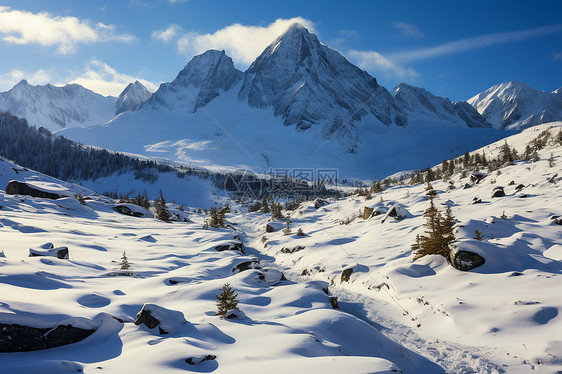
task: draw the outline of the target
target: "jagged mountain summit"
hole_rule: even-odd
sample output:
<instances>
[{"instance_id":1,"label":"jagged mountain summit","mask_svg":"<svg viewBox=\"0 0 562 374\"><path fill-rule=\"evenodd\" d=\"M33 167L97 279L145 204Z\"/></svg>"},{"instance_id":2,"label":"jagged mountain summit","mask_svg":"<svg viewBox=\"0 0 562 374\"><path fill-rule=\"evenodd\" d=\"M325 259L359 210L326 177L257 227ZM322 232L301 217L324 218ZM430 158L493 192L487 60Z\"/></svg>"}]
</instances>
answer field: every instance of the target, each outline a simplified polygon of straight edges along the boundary
<instances>
[{"instance_id":1,"label":"jagged mountain summit","mask_svg":"<svg viewBox=\"0 0 562 374\"><path fill-rule=\"evenodd\" d=\"M50 84L34 86L29 84L26 80L22 80L8 91L0 93L0 110L8 111L12 114L27 119L28 123L37 127L43 127L49 130L54 131L69 127L89 125L108 122L113 116L116 98L111 96L105 97L77 84L69 84L62 87L54 86Z\"/></svg>"},{"instance_id":2,"label":"jagged mountain summit","mask_svg":"<svg viewBox=\"0 0 562 374\"><path fill-rule=\"evenodd\" d=\"M243 73L234 67L232 59L226 55L225 51L209 50L202 54L194 57L171 83L162 83L159 88L142 107L147 108L161 109L161 108L181 110L187 113L194 113L198 108L206 105L212 100L219 96L221 92L228 91L238 82L242 79Z\"/></svg>"},{"instance_id":3,"label":"jagged mountain summit","mask_svg":"<svg viewBox=\"0 0 562 374\"><path fill-rule=\"evenodd\" d=\"M518 130L544 123L546 123L562 119L562 97L559 89L551 93L535 89L522 82L505 82L494 86L487 90L471 98L467 102L470 104L489 122L496 128Z\"/></svg>"},{"instance_id":4,"label":"jagged mountain summit","mask_svg":"<svg viewBox=\"0 0 562 374\"><path fill-rule=\"evenodd\" d=\"M244 74L244 82L239 93L239 98L247 101L251 107L261 108L272 107L276 116L282 116L285 125L294 126L299 130L304 130L319 124L324 124L325 136L332 136L333 132L348 129L342 135L359 136L348 126L342 126L342 122L350 125L370 114L384 125L397 124L403 126L407 121L404 113L395 103L389 92L367 73L352 64L338 52L324 45L302 25L293 24L286 32L269 45Z\"/></svg>"},{"instance_id":5,"label":"jagged mountain summit","mask_svg":"<svg viewBox=\"0 0 562 374\"><path fill-rule=\"evenodd\" d=\"M124 112L137 110L142 103L150 98L151 92L141 83L138 80L133 83L130 83L123 91L119 96L115 104L115 115L117 115Z\"/></svg>"},{"instance_id":6,"label":"jagged mountain summit","mask_svg":"<svg viewBox=\"0 0 562 374\"><path fill-rule=\"evenodd\" d=\"M393 93L394 97L402 108L409 114L420 114L429 118L437 118L443 120L460 123L464 124L469 127L490 127L491 125L471 106L465 102L452 102L447 98L435 96L425 89L403 83L394 88Z\"/></svg>"}]
</instances>

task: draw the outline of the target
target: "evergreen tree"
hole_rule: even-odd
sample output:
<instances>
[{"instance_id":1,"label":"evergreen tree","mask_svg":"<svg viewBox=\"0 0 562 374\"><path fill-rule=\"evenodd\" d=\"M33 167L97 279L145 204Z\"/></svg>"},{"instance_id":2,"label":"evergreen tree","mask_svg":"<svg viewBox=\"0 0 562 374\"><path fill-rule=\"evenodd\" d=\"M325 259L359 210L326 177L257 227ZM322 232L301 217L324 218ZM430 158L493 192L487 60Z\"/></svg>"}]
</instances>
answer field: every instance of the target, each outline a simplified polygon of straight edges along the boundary
<instances>
[{"instance_id":1,"label":"evergreen tree","mask_svg":"<svg viewBox=\"0 0 562 374\"><path fill-rule=\"evenodd\" d=\"M163 221L168 222L170 221L171 215L167 208L165 199L163 195L162 190L160 190L159 193L159 197L155 200L154 205L155 206L156 218Z\"/></svg>"},{"instance_id":2,"label":"evergreen tree","mask_svg":"<svg viewBox=\"0 0 562 374\"><path fill-rule=\"evenodd\" d=\"M131 266L126 255L126 253L124 250L121 258L122 260L120 265L120 269L123 270L127 270L131 268Z\"/></svg>"},{"instance_id":3,"label":"evergreen tree","mask_svg":"<svg viewBox=\"0 0 562 374\"><path fill-rule=\"evenodd\" d=\"M514 156L511 149L507 143L507 141L506 140L500 149L499 160L501 164L503 164L510 163L514 161Z\"/></svg>"},{"instance_id":4,"label":"evergreen tree","mask_svg":"<svg viewBox=\"0 0 562 374\"><path fill-rule=\"evenodd\" d=\"M551 153L549 158L548 160L549 166L550 168L554 167L555 164L554 157L553 153Z\"/></svg>"},{"instance_id":5,"label":"evergreen tree","mask_svg":"<svg viewBox=\"0 0 562 374\"><path fill-rule=\"evenodd\" d=\"M420 235L416 237L416 242L411 246L415 253L414 260L418 259L426 255L438 254L450 260L450 251L449 244L455 240L453 229L455 220L449 207L444 218L441 213L435 206L433 198L430 198L430 207L423 213L426 220L424 226L426 230L424 235Z\"/></svg>"},{"instance_id":6,"label":"evergreen tree","mask_svg":"<svg viewBox=\"0 0 562 374\"><path fill-rule=\"evenodd\" d=\"M223 209L219 210L215 207L211 207L209 210L209 218L208 223L209 227L220 228L225 227L225 212Z\"/></svg>"},{"instance_id":7,"label":"evergreen tree","mask_svg":"<svg viewBox=\"0 0 562 374\"><path fill-rule=\"evenodd\" d=\"M274 201L271 205L271 209L272 217L273 220L278 220L283 218L282 209L280 204L275 202Z\"/></svg>"},{"instance_id":8,"label":"evergreen tree","mask_svg":"<svg viewBox=\"0 0 562 374\"><path fill-rule=\"evenodd\" d=\"M261 205L259 211L266 214L270 212L270 208L268 203L267 198L265 195L262 199Z\"/></svg>"},{"instance_id":9,"label":"evergreen tree","mask_svg":"<svg viewBox=\"0 0 562 374\"><path fill-rule=\"evenodd\" d=\"M482 241L483 240L483 236L481 232L477 229L476 228L474 232L474 236L473 238L479 241Z\"/></svg>"},{"instance_id":10,"label":"evergreen tree","mask_svg":"<svg viewBox=\"0 0 562 374\"><path fill-rule=\"evenodd\" d=\"M216 304L218 311L215 315L225 315L228 311L233 310L237 310L238 308L237 306L239 302L237 299L238 294L234 290L227 282L222 288L220 294L215 296L217 300Z\"/></svg>"}]
</instances>

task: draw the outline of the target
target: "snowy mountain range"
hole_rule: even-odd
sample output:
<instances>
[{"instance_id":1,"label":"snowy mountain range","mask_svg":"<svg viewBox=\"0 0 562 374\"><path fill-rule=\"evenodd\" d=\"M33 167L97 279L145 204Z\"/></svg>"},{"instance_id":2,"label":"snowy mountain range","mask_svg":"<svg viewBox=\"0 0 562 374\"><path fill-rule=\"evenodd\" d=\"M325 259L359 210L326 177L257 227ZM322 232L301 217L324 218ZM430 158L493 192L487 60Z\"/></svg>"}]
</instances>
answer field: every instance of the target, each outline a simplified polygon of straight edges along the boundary
<instances>
[{"instance_id":1,"label":"snowy mountain range","mask_svg":"<svg viewBox=\"0 0 562 374\"><path fill-rule=\"evenodd\" d=\"M494 86L487 90L469 99L468 103L478 110L481 115L496 128L509 129L522 129L539 124L546 123L562 119L562 97L560 88L551 93L535 89L522 82L506 82Z\"/></svg>"},{"instance_id":2,"label":"snowy mountain range","mask_svg":"<svg viewBox=\"0 0 562 374\"><path fill-rule=\"evenodd\" d=\"M10 90L0 93L0 110L7 111L12 114L26 119L28 123L37 127L43 127L53 132L65 128L105 123L110 120L116 115L125 111L134 110L150 96L150 92L138 81L128 85L118 98L110 96L105 97L77 84L69 84L62 87L54 86L50 84L34 86L29 84L26 80L22 80Z\"/></svg>"},{"instance_id":3,"label":"snowy mountain range","mask_svg":"<svg viewBox=\"0 0 562 374\"><path fill-rule=\"evenodd\" d=\"M8 92L0 94L0 108L26 118L32 124L60 131L67 137L87 144L207 167L248 168L263 170L273 167L293 167L304 163L312 167L333 167L347 170L351 176L380 176L403 169L422 168L439 161L431 157L451 157L509 135L498 130L515 130L561 117L560 94L543 92L515 82L496 86L466 102L455 102L434 95L422 88L401 84L390 92L366 72L355 66L337 51L323 44L303 26L294 24L267 47L245 72L238 71L224 51L210 50L193 58L172 82L162 84L152 96L138 81L129 85L118 98L106 98L82 88L76 102L61 93L67 87L40 86L34 87L22 82ZM431 153L420 143L434 147ZM84 129L76 126L105 125ZM26 86L25 94L19 93L21 86ZM408 148L410 154L395 151Z\"/></svg>"}]
</instances>

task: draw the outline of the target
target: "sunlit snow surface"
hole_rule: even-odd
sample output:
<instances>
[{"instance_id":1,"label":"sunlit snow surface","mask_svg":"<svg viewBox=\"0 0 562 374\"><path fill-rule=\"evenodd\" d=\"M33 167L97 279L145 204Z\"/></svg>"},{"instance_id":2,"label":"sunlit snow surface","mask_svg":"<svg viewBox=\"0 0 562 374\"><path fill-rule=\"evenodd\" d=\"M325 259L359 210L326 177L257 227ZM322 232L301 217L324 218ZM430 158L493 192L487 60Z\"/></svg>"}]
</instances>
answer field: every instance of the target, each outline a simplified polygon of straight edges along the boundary
<instances>
[{"instance_id":1,"label":"sunlit snow surface","mask_svg":"<svg viewBox=\"0 0 562 374\"><path fill-rule=\"evenodd\" d=\"M84 188L23 171L7 161L1 161L0 187L12 179L43 181L42 188L89 197L84 206L67 197L61 201L0 194L0 228L4 257L0 257L0 322L53 326L70 318L77 325L98 327L95 333L79 343L43 351L0 354L1 372L13 373L75 372L81 368L86 372L122 373L211 372L223 373L302 372L332 372L367 373L390 372L399 368L406 373L522 373L562 371L561 307L562 230L550 217L562 214L562 147L546 146L537 162L519 162L492 173L472 188L462 189L468 178L452 177L456 189L448 190L448 182L434 181L438 208L448 203L460 224L456 233L459 248L478 248L488 262L468 273L455 270L440 257L427 257L412 263L411 243L423 229L423 212L428 206L423 185L394 187L367 200L355 196L331 202L318 210L309 202L291 215L293 234L300 226L307 237L264 232L270 215L231 213L226 218L237 229L202 229L206 215L187 210L191 223L164 223L151 218L128 217L112 210L113 202ZM174 332L166 335L132 323L145 303L182 313L187 323L174 325ZM243 319L226 321L216 316L215 296L224 283L230 283L239 295ZM408 219L380 223L383 215L366 220L359 218L344 226L339 222L357 216L365 206L388 206L399 203L412 215ZM28 257L29 250L47 242L70 248L68 261L50 257ZM562 123L534 127L506 140L518 150L548 127L556 135ZM234 251L215 251L214 246L234 241L237 234L246 243L247 256ZM263 268L233 273L235 264L259 258ZM117 276L123 250L128 254L132 276ZM342 311L333 310L323 290L326 286L338 298ZM192 366L185 359L210 354L217 358ZM505 186L506 197L491 199L491 191L495 186ZM496 156L503 141L484 148L488 158ZM340 279L343 269L354 268L348 283ZM280 249L298 246L306 247L289 255ZM472 239L475 228L484 234L483 242ZM474 196L483 199L481 204L471 205ZM514 189L519 183L526 187L518 193ZM556 165L547 165L552 152ZM280 281L282 271L290 281ZM268 244L264 249L263 234Z\"/></svg>"}]
</instances>

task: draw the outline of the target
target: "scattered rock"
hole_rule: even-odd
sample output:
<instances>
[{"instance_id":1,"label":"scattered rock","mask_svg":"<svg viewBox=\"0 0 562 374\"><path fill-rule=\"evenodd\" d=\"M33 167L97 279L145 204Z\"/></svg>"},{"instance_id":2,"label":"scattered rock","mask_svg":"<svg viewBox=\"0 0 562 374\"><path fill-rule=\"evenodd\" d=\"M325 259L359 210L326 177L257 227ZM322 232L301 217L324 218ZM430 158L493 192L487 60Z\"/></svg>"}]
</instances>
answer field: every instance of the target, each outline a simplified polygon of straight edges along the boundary
<instances>
[{"instance_id":1,"label":"scattered rock","mask_svg":"<svg viewBox=\"0 0 562 374\"><path fill-rule=\"evenodd\" d=\"M256 259L251 259L253 260L246 261L238 264L233 267L232 272L240 272L252 269L261 269L260 262Z\"/></svg>"},{"instance_id":2,"label":"scattered rock","mask_svg":"<svg viewBox=\"0 0 562 374\"><path fill-rule=\"evenodd\" d=\"M323 206L327 204L327 202L325 200L318 198L314 201L314 206L317 210L318 209Z\"/></svg>"},{"instance_id":3,"label":"scattered rock","mask_svg":"<svg viewBox=\"0 0 562 374\"><path fill-rule=\"evenodd\" d=\"M467 183L466 182L462 188L463 189L467 189L472 188L472 185L471 185Z\"/></svg>"},{"instance_id":4,"label":"scattered rock","mask_svg":"<svg viewBox=\"0 0 562 374\"><path fill-rule=\"evenodd\" d=\"M266 232L269 233L274 232L275 230L273 226L269 224L266 224Z\"/></svg>"},{"instance_id":5,"label":"scattered rock","mask_svg":"<svg viewBox=\"0 0 562 374\"><path fill-rule=\"evenodd\" d=\"M233 243L229 243L221 245L215 246L215 249L220 252L222 251L231 250L237 250L244 254L245 254L245 250L242 242L231 242Z\"/></svg>"},{"instance_id":6,"label":"scattered rock","mask_svg":"<svg viewBox=\"0 0 562 374\"><path fill-rule=\"evenodd\" d=\"M348 269L344 269L341 274L341 282L349 282L351 276L353 272L353 268L346 268Z\"/></svg>"},{"instance_id":7,"label":"scattered rock","mask_svg":"<svg viewBox=\"0 0 562 374\"><path fill-rule=\"evenodd\" d=\"M97 330L91 329L84 329L67 324L63 324L50 328L39 328L19 325L17 324L0 324L0 353L17 352L27 352L52 348L79 342L92 334Z\"/></svg>"},{"instance_id":8,"label":"scattered rock","mask_svg":"<svg viewBox=\"0 0 562 374\"><path fill-rule=\"evenodd\" d=\"M29 248L29 257L42 256L52 257L56 257L60 259L69 259L69 254L68 247L62 247L54 248L54 245L51 243L46 243L36 248Z\"/></svg>"},{"instance_id":9,"label":"scattered rock","mask_svg":"<svg viewBox=\"0 0 562 374\"><path fill-rule=\"evenodd\" d=\"M175 332L181 329L182 325L186 323L186 321L182 312L168 309L152 304L145 304L141 310L137 315L135 325L145 324L150 329L157 327L159 327L159 333L162 335Z\"/></svg>"},{"instance_id":10,"label":"scattered rock","mask_svg":"<svg viewBox=\"0 0 562 374\"><path fill-rule=\"evenodd\" d=\"M476 197L474 197L472 201L472 204L478 204L482 202L481 199L480 199Z\"/></svg>"},{"instance_id":11,"label":"scattered rock","mask_svg":"<svg viewBox=\"0 0 562 374\"><path fill-rule=\"evenodd\" d=\"M330 298L329 296L329 301L333 309L335 309L339 310L338 297L331 296Z\"/></svg>"},{"instance_id":12,"label":"scattered rock","mask_svg":"<svg viewBox=\"0 0 562 374\"><path fill-rule=\"evenodd\" d=\"M284 247L279 251L282 253L288 254L292 254L299 251L303 250L307 247L303 246L299 246L301 245L290 248Z\"/></svg>"},{"instance_id":13,"label":"scattered rock","mask_svg":"<svg viewBox=\"0 0 562 374\"><path fill-rule=\"evenodd\" d=\"M510 185L515 185L515 181L511 180L513 181L511 181L507 184L509 185L512 186Z\"/></svg>"},{"instance_id":14,"label":"scattered rock","mask_svg":"<svg viewBox=\"0 0 562 374\"><path fill-rule=\"evenodd\" d=\"M548 179L548 182L551 183L556 183L557 181L558 174L556 174L554 175Z\"/></svg>"},{"instance_id":15,"label":"scattered rock","mask_svg":"<svg viewBox=\"0 0 562 374\"><path fill-rule=\"evenodd\" d=\"M119 213L125 215L137 217L141 217L145 216L142 212L134 210L134 209L127 205L121 204L120 205L116 205L112 208Z\"/></svg>"},{"instance_id":16,"label":"scattered rock","mask_svg":"<svg viewBox=\"0 0 562 374\"><path fill-rule=\"evenodd\" d=\"M468 271L478 267L485 263L485 259L478 254L470 251L463 250L459 250L459 251L452 253L452 265L458 270L464 271Z\"/></svg>"},{"instance_id":17,"label":"scattered rock","mask_svg":"<svg viewBox=\"0 0 562 374\"><path fill-rule=\"evenodd\" d=\"M8 183L8 184L5 190L6 193L12 195L25 195L33 197L46 198L55 200L60 198L65 197L54 193L41 190L30 185L24 182L21 182L13 180Z\"/></svg>"},{"instance_id":18,"label":"scattered rock","mask_svg":"<svg viewBox=\"0 0 562 374\"><path fill-rule=\"evenodd\" d=\"M363 219L365 220L369 219L372 215L374 211L374 208L370 207L364 207L363 214Z\"/></svg>"},{"instance_id":19,"label":"scattered rock","mask_svg":"<svg viewBox=\"0 0 562 374\"><path fill-rule=\"evenodd\" d=\"M558 215L554 215L556 216L552 216L551 218L554 223L558 225L562 225L562 217Z\"/></svg>"},{"instance_id":20,"label":"scattered rock","mask_svg":"<svg viewBox=\"0 0 562 374\"><path fill-rule=\"evenodd\" d=\"M396 220L401 220L410 216L411 216L407 209L401 205L396 204L390 208L381 221L381 223L383 223L390 217L394 218Z\"/></svg>"},{"instance_id":21,"label":"scattered rock","mask_svg":"<svg viewBox=\"0 0 562 374\"><path fill-rule=\"evenodd\" d=\"M473 172L472 174L471 172L470 178L471 182L477 184L487 176L485 173L477 172Z\"/></svg>"},{"instance_id":22,"label":"scattered rock","mask_svg":"<svg viewBox=\"0 0 562 374\"><path fill-rule=\"evenodd\" d=\"M215 360L217 356L215 355L207 354L209 355L205 355L190 357L186 359L185 358L185 362L190 365L197 365L207 361Z\"/></svg>"},{"instance_id":23,"label":"scattered rock","mask_svg":"<svg viewBox=\"0 0 562 374\"><path fill-rule=\"evenodd\" d=\"M240 319L246 317L245 313L238 309L232 309L234 310L230 310L224 314L224 319Z\"/></svg>"},{"instance_id":24,"label":"scattered rock","mask_svg":"<svg viewBox=\"0 0 562 374\"><path fill-rule=\"evenodd\" d=\"M494 188L492 192L492 198L502 197L506 196L505 191L504 193L504 188L500 186L498 186Z\"/></svg>"},{"instance_id":25,"label":"scattered rock","mask_svg":"<svg viewBox=\"0 0 562 374\"><path fill-rule=\"evenodd\" d=\"M516 186L515 189L518 192L525 188L525 185L521 184L520 184Z\"/></svg>"}]
</instances>

